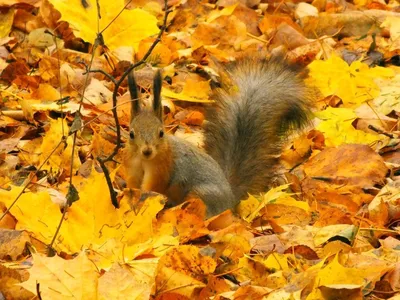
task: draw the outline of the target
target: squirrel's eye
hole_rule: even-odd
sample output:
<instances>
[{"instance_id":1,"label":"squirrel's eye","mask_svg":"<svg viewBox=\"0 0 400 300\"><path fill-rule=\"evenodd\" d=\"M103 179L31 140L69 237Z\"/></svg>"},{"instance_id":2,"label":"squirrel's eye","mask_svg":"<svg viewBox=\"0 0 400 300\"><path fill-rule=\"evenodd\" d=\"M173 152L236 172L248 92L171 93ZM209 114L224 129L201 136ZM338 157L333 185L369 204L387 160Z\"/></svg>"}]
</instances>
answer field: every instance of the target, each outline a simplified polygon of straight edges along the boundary
<instances>
[{"instance_id":1,"label":"squirrel's eye","mask_svg":"<svg viewBox=\"0 0 400 300\"><path fill-rule=\"evenodd\" d=\"M132 131L131 130L129 134L130 138L130 139L134 139L134 134L133 130Z\"/></svg>"},{"instance_id":2,"label":"squirrel's eye","mask_svg":"<svg viewBox=\"0 0 400 300\"><path fill-rule=\"evenodd\" d=\"M164 135L164 131L162 130L161 131L160 129L159 136L161 139Z\"/></svg>"}]
</instances>

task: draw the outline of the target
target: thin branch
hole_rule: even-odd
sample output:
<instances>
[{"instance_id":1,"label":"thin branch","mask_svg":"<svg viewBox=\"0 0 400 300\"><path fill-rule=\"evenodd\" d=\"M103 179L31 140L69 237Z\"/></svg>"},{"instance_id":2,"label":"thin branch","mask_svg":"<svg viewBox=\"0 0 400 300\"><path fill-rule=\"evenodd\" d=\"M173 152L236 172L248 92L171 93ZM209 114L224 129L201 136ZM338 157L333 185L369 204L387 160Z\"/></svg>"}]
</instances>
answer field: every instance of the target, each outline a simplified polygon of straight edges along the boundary
<instances>
[{"instance_id":1,"label":"thin branch","mask_svg":"<svg viewBox=\"0 0 400 300\"><path fill-rule=\"evenodd\" d=\"M67 198L67 202L64 206L63 214L62 215L58 226L55 232L52 240L48 247L48 255L50 256L51 252L53 249L53 245L64 221L66 213L68 209L72 204L71 197L68 192ZM73 132L73 138L71 158L70 168L69 189L69 193L73 187L73 172L74 158L75 148L77 136L78 131L77 130ZM89 78L89 73L86 74L85 80L84 87L79 105L78 111L76 112L79 117L83 104L86 87L88 86ZM92 49L92 55L89 64L91 66L93 62L96 49L98 45L97 38Z\"/></svg>"},{"instance_id":2,"label":"thin branch","mask_svg":"<svg viewBox=\"0 0 400 300\"><path fill-rule=\"evenodd\" d=\"M40 283L38 282L36 282L36 293L39 300L42 300L40 289Z\"/></svg>"},{"instance_id":3,"label":"thin branch","mask_svg":"<svg viewBox=\"0 0 400 300\"><path fill-rule=\"evenodd\" d=\"M84 64L86 68L86 72L82 74L85 75L89 72L90 73L100 73L107 77L110 81L112 81L115 86L117 84L117 80L110 74L103 70L99 69L93 69L89 70L89 68L85 65L87 64Z\"/></svg>"},{"instance_id":4,"label":"thin branch","mask_svg":"<svg viewBox=\"0 0 400 300\"><path fill-rule=\"evenodd\" d=\"M61 144L66 142L66 136L63 136L59 143L56 146L50 153L39 167L35 172L32 178L35 178L41 169L47 162L53 154L58 148ZM4 218L6 214L8 214L11 209L16 203L28 187L32 182L32 179L30 179L25 185L14 201L11 204L1 216L0 219L0 221Z\"/></svg>"}]
</instances>

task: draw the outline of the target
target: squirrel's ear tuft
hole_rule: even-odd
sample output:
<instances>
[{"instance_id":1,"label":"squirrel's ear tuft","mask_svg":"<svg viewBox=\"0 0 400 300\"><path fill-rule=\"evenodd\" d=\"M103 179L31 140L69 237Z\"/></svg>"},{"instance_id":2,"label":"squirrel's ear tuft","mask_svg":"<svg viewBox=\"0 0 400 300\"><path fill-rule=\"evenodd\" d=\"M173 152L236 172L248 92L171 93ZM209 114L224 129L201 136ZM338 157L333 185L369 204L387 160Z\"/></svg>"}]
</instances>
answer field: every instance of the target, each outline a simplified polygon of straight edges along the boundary
<instances>
[{"instance_id":1,"label":"squirrel's ear tuft","mask_svg":"<svg viewBox=\"0 0 400 300\"><path fill-rule=\"evenodd\" d=\"M161 72L162 71L158 70L155 75L153 82L153 110L156 116L162 121L162 106L161 95L162 81L162 77Z\"/></svg>"},{"instance_id":2,"label":"squirrel's ear tuft","mask_svg":"<svg viewBox=\"0 0 400 300\"><path fill-rule=\"evenodd\" d=\"M133 119L133 117L140 113L139 93L138 88L134 77L134 73L133 71L128 74L128 86L131 97L131 119Z\"/></svg>"}]
</instances>

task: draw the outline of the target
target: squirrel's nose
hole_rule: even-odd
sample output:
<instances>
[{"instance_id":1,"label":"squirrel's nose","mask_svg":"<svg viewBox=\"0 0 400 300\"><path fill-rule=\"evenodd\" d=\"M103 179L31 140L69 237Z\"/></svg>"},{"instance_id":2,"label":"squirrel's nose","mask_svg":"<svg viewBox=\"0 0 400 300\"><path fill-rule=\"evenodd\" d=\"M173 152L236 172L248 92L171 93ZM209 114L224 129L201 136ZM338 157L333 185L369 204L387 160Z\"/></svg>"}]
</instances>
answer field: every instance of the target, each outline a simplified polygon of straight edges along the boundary
<instances>
[{"instance_id":1,"label":"squirrel's nose","mask_svg":"<svg viewBox=\"0 0 400 300\"><path fill-rule=\"evenodd\" d=\"M142 150L142 154L146 157L149 157L152 153L152 149L150 148L146 148Z\"/></svg>"}]
</instances>

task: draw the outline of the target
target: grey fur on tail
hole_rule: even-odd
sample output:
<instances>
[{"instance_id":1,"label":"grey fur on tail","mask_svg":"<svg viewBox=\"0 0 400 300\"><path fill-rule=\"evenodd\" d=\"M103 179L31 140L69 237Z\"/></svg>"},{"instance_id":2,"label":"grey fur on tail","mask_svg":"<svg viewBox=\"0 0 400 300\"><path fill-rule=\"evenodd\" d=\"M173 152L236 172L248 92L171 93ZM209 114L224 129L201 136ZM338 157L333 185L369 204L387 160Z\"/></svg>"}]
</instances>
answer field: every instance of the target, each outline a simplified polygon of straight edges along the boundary
<instances>
[{"instance_id":1,"label":"grey fur on tail","mask_svg":"<svg viewBox=\"0 0 400 300\"><path fill-rule=\"evenodd\" d=\"M253 58L246 58L236 62L225 70L233 85L229 88L226 84L215 92L216 106L208 111L207 122L205 130L205 149L220 165L229 181L236 199L244 199L248 193L259 193L267 190L276 177L276 171L279 164L278 156L281 152L283 143L289 132L300 128L308 122L311 108L310 93L303 80L303 73L280 58L265 59Z\"/></svg>"}]
</instances>

